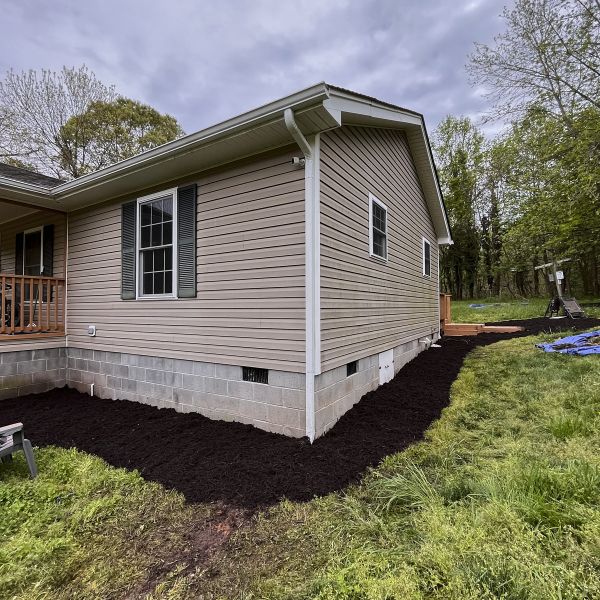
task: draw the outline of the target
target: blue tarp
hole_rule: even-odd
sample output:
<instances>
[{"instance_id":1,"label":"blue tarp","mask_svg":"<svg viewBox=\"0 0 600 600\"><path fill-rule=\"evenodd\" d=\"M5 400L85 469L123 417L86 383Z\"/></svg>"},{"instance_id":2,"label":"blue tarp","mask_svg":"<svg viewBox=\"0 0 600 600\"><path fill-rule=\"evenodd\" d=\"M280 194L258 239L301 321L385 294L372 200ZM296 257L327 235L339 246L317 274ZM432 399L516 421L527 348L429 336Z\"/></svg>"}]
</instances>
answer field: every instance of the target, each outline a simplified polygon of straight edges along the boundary
<instances>
[{"instance_id":1,"label":"blue tarp","mask_svg":"<svg viewBox=\"0 0 600 600\"><path fill-rule=\"evenodd\" d=\"M472 303L474 304L469 304L469 308L473 308L477 309L482 308L486 308L491 306L495 307L496 306L501 306L501 304L500 303L488 304L476 303Z\"/></svg>"},{"instance_id":2,"label":"blue tarp","mask_svg":"<svg viewBox=\"0 0 600 600\"><path fill-rule=\"evenodd\" d=\"M563 338L550 343L538 344L538 347L547 352L557 352L565 354L583 355L600 354L600 330L592 332L579 334Z\"/></svg>"}]
</instances>

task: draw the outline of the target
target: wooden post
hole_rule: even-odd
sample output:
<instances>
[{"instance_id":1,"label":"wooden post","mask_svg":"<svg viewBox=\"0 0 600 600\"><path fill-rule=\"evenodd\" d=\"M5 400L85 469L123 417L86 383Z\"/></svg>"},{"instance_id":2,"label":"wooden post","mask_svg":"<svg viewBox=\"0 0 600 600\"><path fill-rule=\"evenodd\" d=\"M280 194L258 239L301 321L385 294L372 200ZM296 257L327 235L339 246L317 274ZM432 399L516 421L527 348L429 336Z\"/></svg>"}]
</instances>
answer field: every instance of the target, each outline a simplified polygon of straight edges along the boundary
<instances>
[{"instance_id":1,"label":"wooden post","mask_svg":"<svg viewBox=\"0 0 600 600\"><path fill-rule=\"evenodd\" d=\"M445 325L451 322L451 294L440 294L440 322L442 330L443 331Z\"/></svg>"},{"instance_id":2,"label":"wooden post","mask_svg":"<svg viewBox=\"0 0 600 600\"><path fill-rule=\"evenodd\" d=\"M15 325L15 309L16 311L15 303L16 293L15 278L14 275L11 279L12 294L11 303L11 318L10 333L14 335Z\"/></svg>"},{"instance_id":3,"label":"wooden post","mask_svg":"<svg viewBox=\"0 0 600 600\"><path fill-rule=\"evenodd\" d=\"M5 310L6 304L6 278L3 274L1 282L0 295L2 305L0 311L1 311L0 332L4 334L6 331L6 322L5 324L6 318Z\"/></svg>"},{"instance_id":4,"label":"wooden post","mask_svg":"<svg viewBox=\"0 0 600 600\"><path fill-rule=\"evenodd\" d=\"M43 318L41 321L41 325L45 331L49 331L51 328L51 302L52 298L51 293L51 281L46 278L43 282L42 290L44 290L46 295L46 308L45 323Z\"/></svg>"},{"instance_id":5,"label":"wooden post","mask_svg":"<svg viewBox=\"0 0 600 600\"><path fill-rule=\"evenodd\" d=\"M21 332L24 331L24 322L25 318L24 314L25 296L25 278L21 275L20 282L20 312L19 329Z\"/></svg>"}]
</instances>

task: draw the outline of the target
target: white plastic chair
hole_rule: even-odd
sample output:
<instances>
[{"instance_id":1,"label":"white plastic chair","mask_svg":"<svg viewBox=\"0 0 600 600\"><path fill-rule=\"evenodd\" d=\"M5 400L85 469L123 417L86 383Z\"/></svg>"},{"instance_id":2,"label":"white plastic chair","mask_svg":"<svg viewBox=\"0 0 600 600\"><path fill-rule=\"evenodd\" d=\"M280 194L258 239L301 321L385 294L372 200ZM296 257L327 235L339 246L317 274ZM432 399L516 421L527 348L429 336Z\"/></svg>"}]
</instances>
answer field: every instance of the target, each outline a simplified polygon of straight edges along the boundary
<instances>
[{"instance_id":1,"label":"white plastic chair","mask_svg":"<svg viewBox=\"0 0 600 600\"><path fill-rule=\"evenodd\" d=\"M0 427L0 459L4 462L12 460L12 454L20 450L24 452L31 476L34 479L37 475L37 468L32 448L31 442L24 437L23 427L23 423L16 423L11 425Z\"/></svg>"}]
</instances>

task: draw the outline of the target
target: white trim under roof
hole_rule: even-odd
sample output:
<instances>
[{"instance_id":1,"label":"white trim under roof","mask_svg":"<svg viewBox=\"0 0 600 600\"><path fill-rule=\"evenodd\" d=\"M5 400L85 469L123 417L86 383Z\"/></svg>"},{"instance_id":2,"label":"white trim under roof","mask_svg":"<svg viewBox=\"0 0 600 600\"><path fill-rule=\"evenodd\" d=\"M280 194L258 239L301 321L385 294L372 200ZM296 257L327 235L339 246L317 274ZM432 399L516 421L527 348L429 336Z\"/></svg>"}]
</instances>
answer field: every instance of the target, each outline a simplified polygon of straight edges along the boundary
<instances>
[{"instance_id":1,"label":"white trim under roof","mask_svg":"<svg viewBox=\"0 0 600 600\"><path fill-rule=\"evenodd\" d=\"M79 209L122 196L136 195L142 190L176 181L199 172L271 149L282 147L294 143L284 121L285 109L292 109L300 132L308 136L337 128L344 124L382 127L403 130L406 134L416 169L432 218L439 244L453 243L423 118L421 114L323 83L315 85L208 128L173 141L75 180L61 184L49 190L38 186L0 177L0 198L42 208L49 208L65 212Z\"/></svg>"}]
</instances>

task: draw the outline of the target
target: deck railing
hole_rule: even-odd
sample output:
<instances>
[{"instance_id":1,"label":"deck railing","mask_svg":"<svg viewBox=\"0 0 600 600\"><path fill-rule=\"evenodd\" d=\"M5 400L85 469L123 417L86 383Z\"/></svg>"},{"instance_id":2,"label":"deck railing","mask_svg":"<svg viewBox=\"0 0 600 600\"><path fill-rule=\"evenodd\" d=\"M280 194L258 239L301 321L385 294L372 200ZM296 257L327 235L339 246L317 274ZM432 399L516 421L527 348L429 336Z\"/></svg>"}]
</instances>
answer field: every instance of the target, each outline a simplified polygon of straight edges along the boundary
<instances>
[{"instance_id":1,"label":"deck railing","mask_svg":"<svg viewBox=\"0 0 600 600\"><path fill-rule=\"evenodd\" d=\"M42 334L63 333L65 329L65 282L64 278L7 274L0 274L0 335L35 334Z\"/></svg>"}]
</instances>

